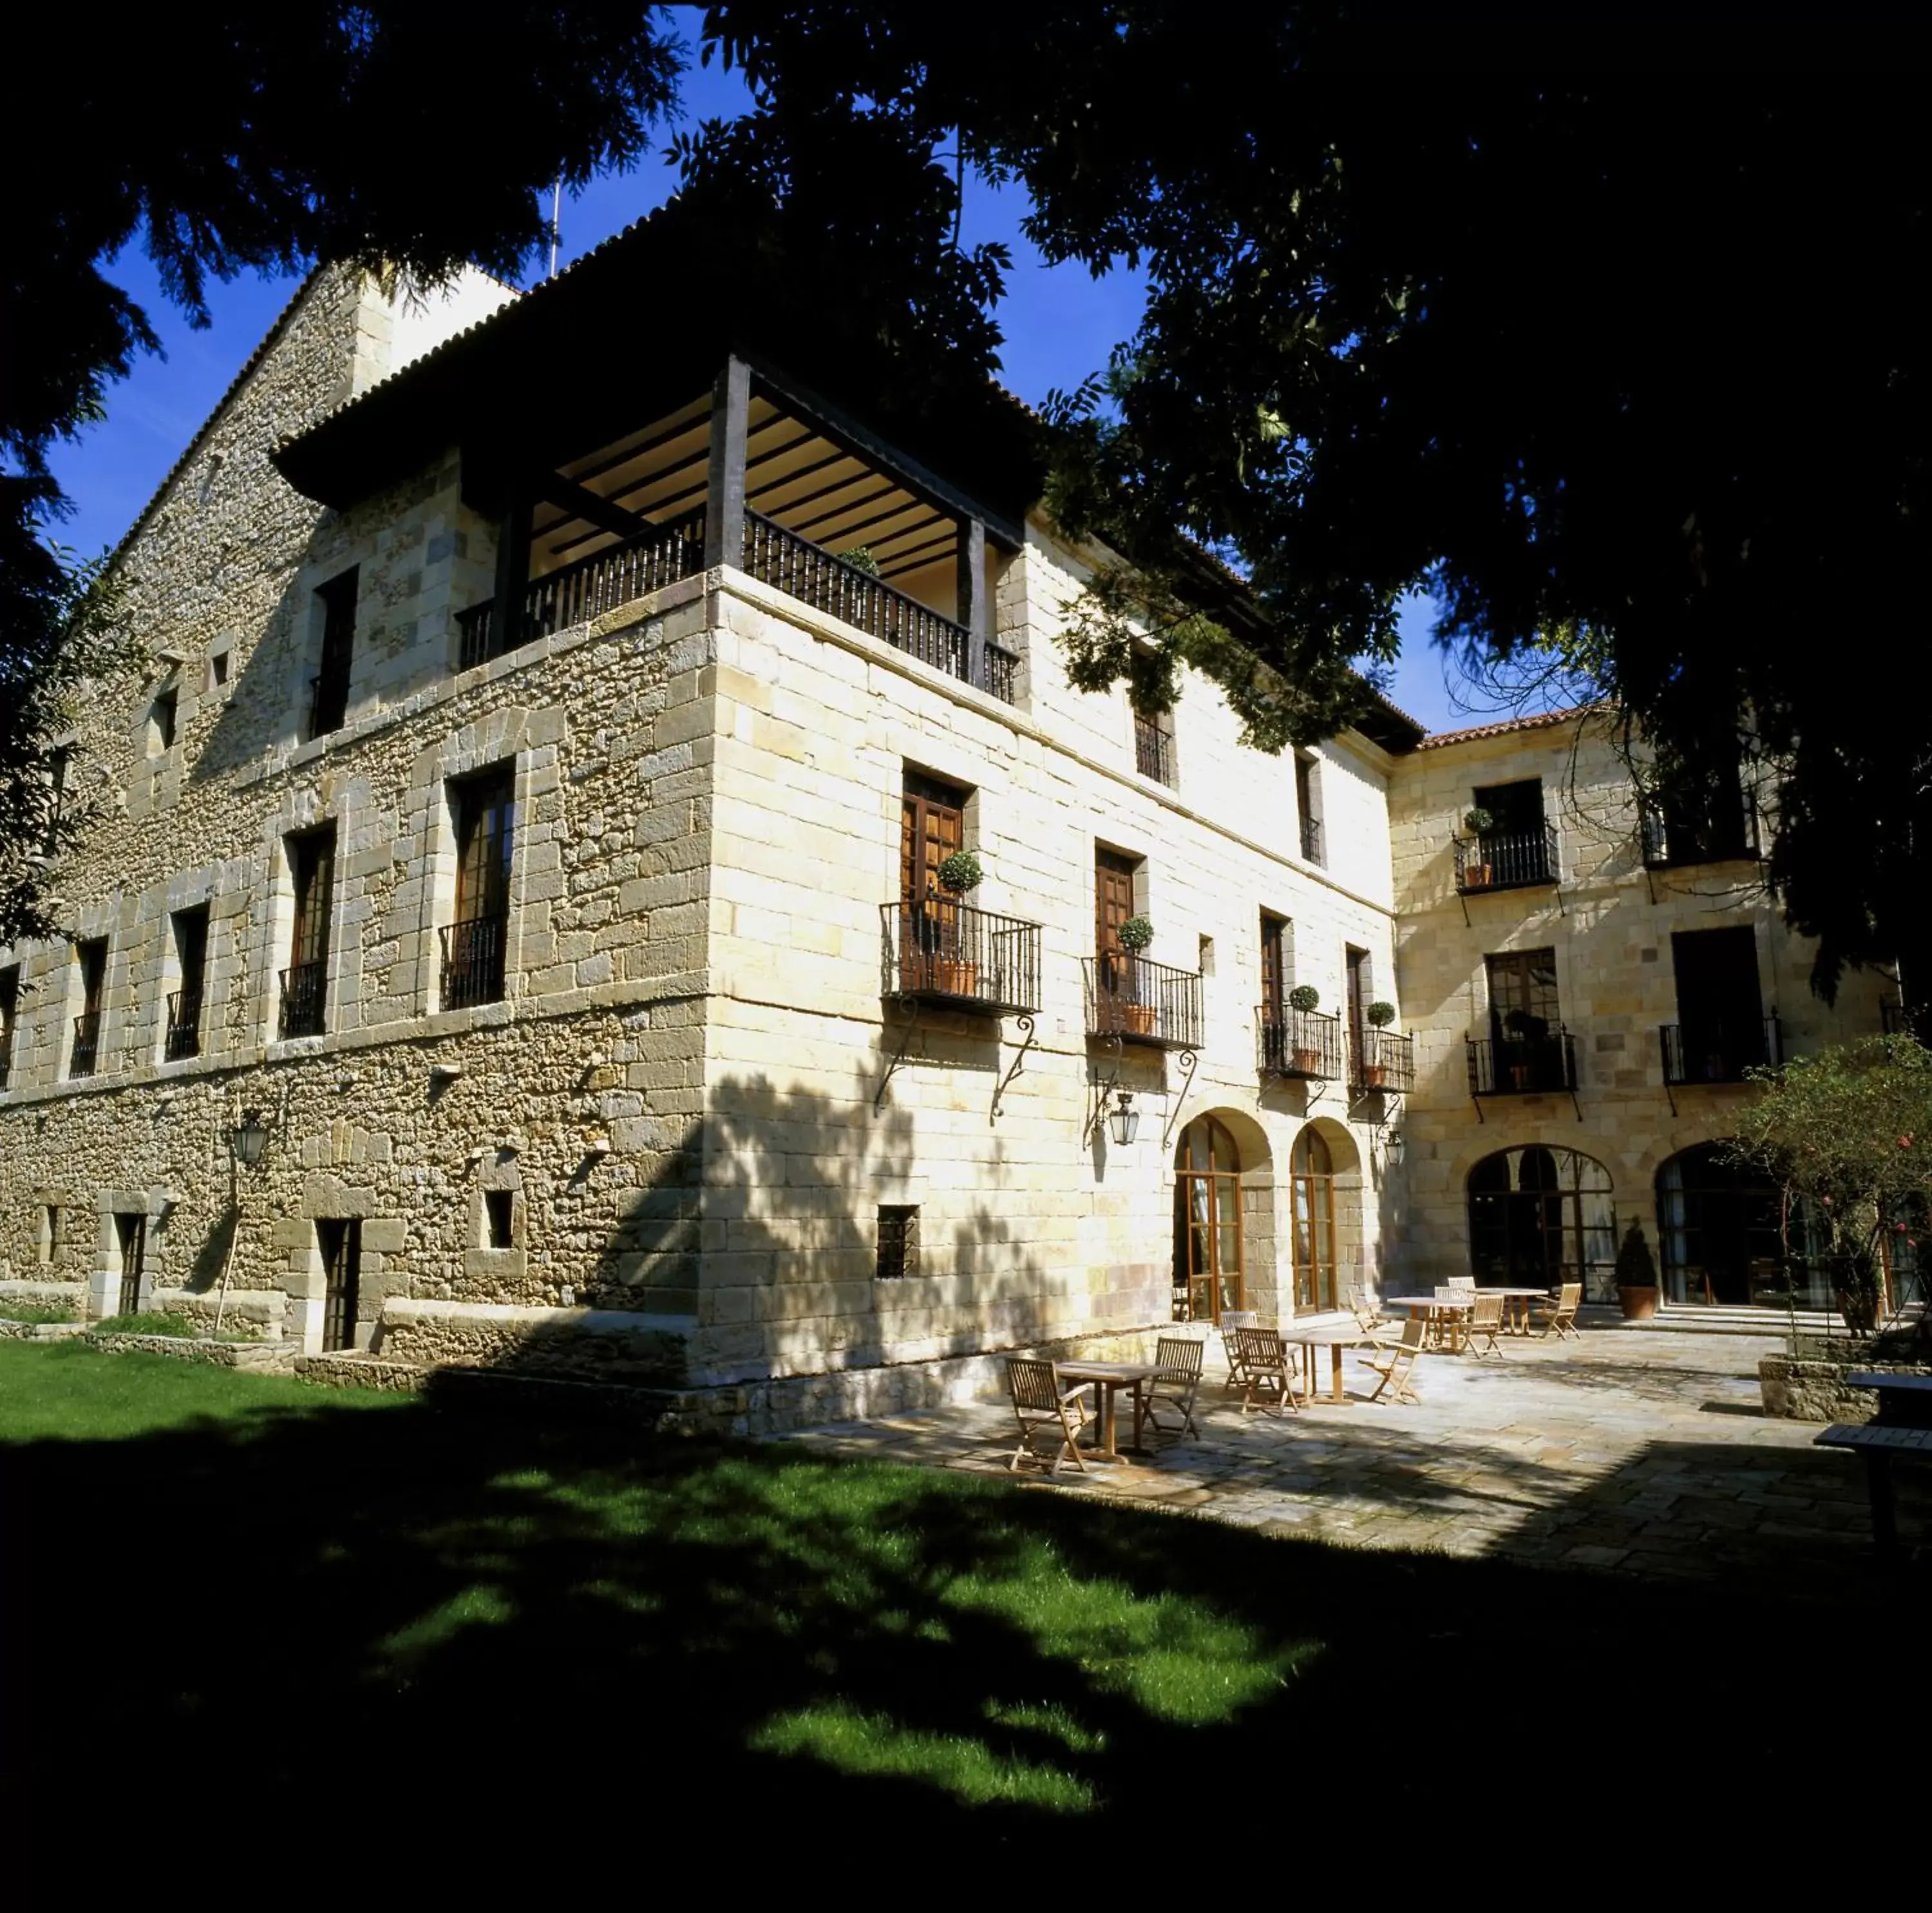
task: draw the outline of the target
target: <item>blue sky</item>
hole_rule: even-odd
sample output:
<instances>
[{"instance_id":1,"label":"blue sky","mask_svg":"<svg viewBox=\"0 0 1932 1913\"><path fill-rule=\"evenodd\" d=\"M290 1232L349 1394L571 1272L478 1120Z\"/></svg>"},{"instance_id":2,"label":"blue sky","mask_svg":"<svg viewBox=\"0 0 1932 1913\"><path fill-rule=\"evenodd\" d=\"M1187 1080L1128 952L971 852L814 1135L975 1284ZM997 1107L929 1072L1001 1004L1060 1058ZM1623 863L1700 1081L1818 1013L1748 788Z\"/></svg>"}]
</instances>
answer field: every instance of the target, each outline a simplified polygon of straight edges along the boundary
<instances>
[{"instance_id":1,"label":"blue sky","mask_svg":"<svg viewBox=\"0 0 1932 1913\"><path fill-rule=\"evenodd\" d=\"M245 277L210 290L211 326L196 332L167 301L146 257L130 247L110 272L146 308L163 341L165 356L142 358L130 377L109 391L106 419L55 453L53 470L76 510L55 535L85 554L118 543L294 290L294 281ZM998 317L1005 334L1002 382L1036 404L1052 388L1071 389L1105 362L1112 347L1131 334L1139 317L1142 285L1138 275L1120 271L1096 281L1078 265L1048 267L1018 230L1025 202L1017 188L1000 192L969 180L962 236L970 243L1004 238L1012 251L1013 267ZM676 182L661 154L652 153L632 174L604 176L563 206L560 262L566 263L663 201ZM1429 607L1418 600L1405 608L1403 655L1390 691L1396 703L1434 729L1473 721L1452 704L1441 656L1427 641ZM714 66L691 70L684 89L688 120L735 115L747 103L742 83Z\"/></svg>"}]
</instances>

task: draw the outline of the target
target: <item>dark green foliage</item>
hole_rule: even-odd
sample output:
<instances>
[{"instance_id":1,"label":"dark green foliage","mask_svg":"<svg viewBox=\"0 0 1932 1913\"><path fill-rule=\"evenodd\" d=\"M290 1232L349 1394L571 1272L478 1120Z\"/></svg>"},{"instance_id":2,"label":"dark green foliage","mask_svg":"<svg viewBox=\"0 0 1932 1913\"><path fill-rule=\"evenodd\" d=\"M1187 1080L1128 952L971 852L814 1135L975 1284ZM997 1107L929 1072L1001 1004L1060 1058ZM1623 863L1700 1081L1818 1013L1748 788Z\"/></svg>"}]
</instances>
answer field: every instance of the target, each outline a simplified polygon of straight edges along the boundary
<instances>
[{"instance_id":1,"label":"dark green foliage","mask_svg":"<svg viewBox=\"0 0 1932 1913\"><path fill-rule=\"evenodd\" d=\"M1291 1008L1304 1014L1315 1011L1319 1005L1320 995L1316 987L1302 984L1289 990L1287 999Z\"/></svg>"},{"instance_id":2,"label":"dark green foliage","mask_svg":"<svg viewBox=\"0 0 1932 1913\"><path fill-rule=\"evenodd\" d=\"M9 1302L0 1304L0 1319L38 1325L68 1323L77 1319L73 1306L65 1304L40 1304Z\"/></svg>"},{"instance_id":3,"label":"dark green foliage","mask_svg":"<svg viewBox=\"0 0 1932 1913\"><path fill-rule=\"evenodd\" d=\"M1106 536L1135 567L1102 581L1070 647L1077 683L1138 682L1127 617L1137 605L1161 649L1227 681L1254 742L1308 739L1346 719L1360 698L1348 662L1393 656L1398 595L1425 579L1438 590L1444 644L1622 700L1655 749L1660 781L1694 791L1744 755L1761 758L1784 804L1768 869L1794 926L1821 940L1815 981L1828 993L1843 966L1904 955L1915 998L1932 885L1932 648L1923 644L1932 337L1919 320L1932 149L1921 136L1923 54L1916 23L1784 28L1682 18L1577 30L1558 15L1486 22L1332 5L1239 10L1204 32L1198 11L1171 5L1046 5L1002 18L998 59L942 11L712 9L707 26L766 92L766 125L794 174L816 174L816 130L880 111L924 163L946 153L1030 191L1030 233L1052 258L1144 267L1151 288L1144 325L1102 374L1056 405L1050 504L1065 528ZM1194 611L1204 552L1243 569L1273 631L1242 646ZM1884 695L1836 647L1882 647Z\"/></svg>"},{"instance_id":4,"label":"dark green foliage","mask_svg":"<svg viewBox=\"0 0 1932 1913\"><path fill-rule=\"evenodd\" d=\"M940 864L936 875L941 887L949 892L962 894L976 888L983 880L983 868L976 852L964 849L951 853Z\"/></svg>"},{"instance_id":5,"label":"dark green foliage","mask_svg":"<svg viewBox=\"0 0 1932 1913\"><path fill-rule=\"evenodd\" d=\"M1615 1283L1618 1288L1655 1288L1658 1285L1658 1273L1652 1254L1640 1222L1633 1218L1619 1246L1615 1267Z\"/></svg>"}]
</instances>

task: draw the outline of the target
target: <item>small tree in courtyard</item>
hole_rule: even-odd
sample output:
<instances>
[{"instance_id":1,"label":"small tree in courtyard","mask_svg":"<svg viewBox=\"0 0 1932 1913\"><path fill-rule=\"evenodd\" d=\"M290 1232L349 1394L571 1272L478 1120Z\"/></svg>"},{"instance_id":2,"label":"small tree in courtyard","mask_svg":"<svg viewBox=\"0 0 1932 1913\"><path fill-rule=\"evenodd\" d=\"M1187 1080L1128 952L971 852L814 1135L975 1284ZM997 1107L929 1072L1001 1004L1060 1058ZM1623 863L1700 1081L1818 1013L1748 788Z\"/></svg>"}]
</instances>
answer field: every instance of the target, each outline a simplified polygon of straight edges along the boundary
<instances>
[{"instance_id":1,"label":"small tree in courtyard","mask_svg":"<svg viewBox=\"0 0 1932 1913\"><path fill-rule=\"evenodd\" d=\"M1730 1152L1736 1161L1767 1172L1782 1186L1788 1203L1804 1199L1823 1221L1825 1267L1849 1329L1868 1334L1876 1327L1881 1302L1882 1238L1890 1233L1916 1250L1917 1227L1932 1185L1932 1054L1907 1035L1874 1038L1790 1062L1780 1072L1764 1074L1765 1094L1740 1113Z\"/></svg>"}]
</instances>

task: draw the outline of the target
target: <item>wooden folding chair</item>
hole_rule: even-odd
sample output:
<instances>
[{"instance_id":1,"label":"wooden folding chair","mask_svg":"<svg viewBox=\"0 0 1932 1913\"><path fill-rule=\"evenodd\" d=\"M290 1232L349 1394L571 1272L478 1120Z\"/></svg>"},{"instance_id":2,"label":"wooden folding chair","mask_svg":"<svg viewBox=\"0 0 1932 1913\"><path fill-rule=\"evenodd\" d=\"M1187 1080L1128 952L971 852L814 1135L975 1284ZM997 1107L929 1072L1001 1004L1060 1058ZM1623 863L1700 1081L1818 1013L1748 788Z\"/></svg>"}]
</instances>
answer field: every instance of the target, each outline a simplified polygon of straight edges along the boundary
<instances>
[{"instance_id":1,"label":"wooden folding chair","mask_svg":"<svg viewBox=\"0 0 1932 1913\"><path fill-rule=\"evenodd\" d=\"M1365 1357L1368 1366L1380 1375L1382 1380L1369 1399L1372 1402L1418 1404L1420 1398L1412 1385L1411 1375L1415 1362L1424 1350L1426 1325L1419 1316L1413 1316L1406 1323L1400 1342L1376 1341L1371 1346L1384 1352L1385 1359L1371 1354Z\"/></svg>"},{"instance_id":2,"label":"wooden folding chair","mask_svg":"<svg viewBox=\"0 0 1932 1913\"><path fill-rule=\"evenodd\" d=\"M1372 1299L1366 1289L1360 1284L1349 1284L1344 1293L1343 1308L1354 1317L1359 1327L1366 1333L1372 1332L1382 1323L1382 1314L1379 1305Z\"/></svg>"},{"instance_id":3,"label":"wooden folding chair","mask_svg":"<svg viewBox=\"0 0 1932 1913\"><path fill-rule=\"evenodd\" d=\"M1156 1341L1156 1359L1158 1371L1147 1388L1142 1409L1142 1422L1166 1432L1156 1412L1159 1404L1166 1404L1178 1410L1182 1418L1178 1431L1198 1434L1193 1419L1193 1407L1202 1378L1205 1344L1203 1338L1162 1336Z\"/></svg>"},{"instance_id":4,"label":"wooden folding chair","mask_svg":"<svg viewBox=\"0 0 1932 1913\"><path fill-rule=\"evenodd\" d=\"M1225 1311L1219 1319L1228 1372L1227 1385L1230 1389L1245 1389L1247 1381L1237 1339L1237 1330L1256 1325L1257 1317L1253 1311Z\"/></svg>"},{"instance_id":5,"label":"wooden folding chair","mask_svg":"<svg viewBox=\"0 0 1932 1913\"><path fill-rule=\"evenodd\" d=\"M1564 1283L1554 1303L1532 1304L1532 1321L1540 1323L1545 1338L1554 1330L1560 1341L1573 1337L1580 1340L1580 1332L1576 1327L1575 1317L1581 1301L1582 1284L1579 1283Z\"/></svg>"},{"instance_id":6,"label":"wooden folding chair","mask_svg":"<svg viewBox=\"0 0 1932 1913\"><path fill-rule=\"evenodd\" d=\"M1468 1320L1465 1340L1466 1350L1479 1355L1502 1353L1498 1338L1502 1332L1504 1298L1498 1295L1478 1293Z\"/></svg>"},{"instance_id":7,"label":"wooden folding chair","mask_svg":"<svg viewBox=\"0 0 1932 1913\"><path fill-rule=\"evenodd\" d=\"M1294 1389L1294 1356L1275 1329L1257 1328L1239 1328L1233 1332L1238 1340L1245 1378L1243 1413L1245 1416L1254 1406L1258 1393L1264 1397L1272 1393L1277 1404L1275 1413L1299 1412Z\"/></svg>"},{"instance_id":8,"label":"wooden folding chair","mask_svg":"<svg viewBox=\"0 0 1932 1913\"><path fill-rule=\"evenodd\" d=\"M1055 1476L1064 1461L1070 1458L1078 1471L1085 1472L1076 1438L1076 1428L1085 1419L1080 1400L1084 1385L1064 1387L1055 1363L1046 1359L1014 1357L1007 1360L1010 1389L1020 1432L1020 1443L1009 1464L1010 1471L1018 1472L1022 1457L1028 1456L1046 1466L1048 1474ZM1037 1437L1057 1425L1063 1444L1050 1460L1036 1444Z\"/></svg>"}]
</instances>

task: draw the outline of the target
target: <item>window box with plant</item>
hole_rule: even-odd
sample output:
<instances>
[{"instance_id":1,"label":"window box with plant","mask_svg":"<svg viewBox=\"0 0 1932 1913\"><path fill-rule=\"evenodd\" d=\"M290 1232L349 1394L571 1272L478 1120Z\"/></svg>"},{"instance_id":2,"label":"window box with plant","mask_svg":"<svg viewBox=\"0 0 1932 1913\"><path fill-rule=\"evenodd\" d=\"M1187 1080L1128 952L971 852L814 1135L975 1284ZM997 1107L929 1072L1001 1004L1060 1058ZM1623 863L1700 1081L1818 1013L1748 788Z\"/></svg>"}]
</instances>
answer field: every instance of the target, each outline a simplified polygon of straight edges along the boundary
<instances>
[{"instance_id":1,"label":"window box with plant","mask_svg":"<svg viewBox=\"0 0 1932 1913\"><path fill-rule=\"evenodd\" d=\"M1466 812L1462 821L1472 843L1462 866L1462 887L1470 890L1490 887L1493 871L1483 840L1494 833L1497 824L1493 814L1484 806L1475 806Z\"/></svg>"},{"instance_id":2,"label":"window box with plant","mask_svg":"<svg viewBox=\"0 0 1932 1913\"><path fill-rule=\"evenodd\" d=\"M934 962L934 987L945 995L974 999L979 994L980 964L970 953L970 945L959 935L959 905L983 881L985 870L976 852L962 848L948 855L938 867L937 881L944 897L932 921L937 935Z\"/></svg>"},{"instance_id":3,"label":"window box with plant","mask_svg":"<svg viewBox=\"0 0 1932 1913\"><path fill-rule=\"evenodd\" d=\"M1291 990L1286 1000L1294 1016L1289 1047L1294 1072L1304 1077L1314 1077L1320 1072L1322 1060L1320 1051L1312 1043L1310 1032L1301 1020L1318 1011L1320 1001L1319 991L1312 985L1300 984Z\"/></svg>"},{"instance_id":4,"label":"window box with plant","mask_svg":"<svg viewBox=\"0 0 1932 1913\"><path fill-rule=\"evenodd\" d=\"M1142 999L1141 966L1136 960L1150 946L1155 935L1151 920L1144 914L1130 917L1120 924L1117 934L1120 944L1130 960L1124 966L1125 987L1119 1010L1129 1034L1144 1037L1154 1033L1158 1005Z\"/></svg>"},{"instance_id":5,"label":"window box with plant","mask_svg":"<svg viewBox=\"0 0 1932 1913\"><path fill-rule=\"evenodd\" d=\"M1387 1085L1388 1074L1388 1065L1380 1055L1378 1046L1371 1046L1371 1053L1364 1061L1361 1074L1361 1087L1368 1089L1381 1089ZM1394 1022L1396 1013L1394 1005L1384 999L1370 1002L1364 1014L1371 1029L1381 1033Z\"/></svg>"}]
</instances>

